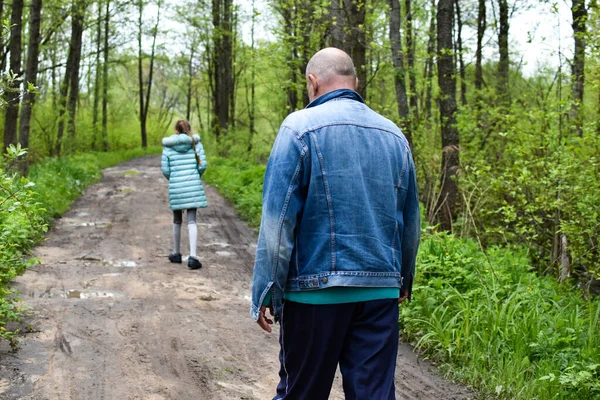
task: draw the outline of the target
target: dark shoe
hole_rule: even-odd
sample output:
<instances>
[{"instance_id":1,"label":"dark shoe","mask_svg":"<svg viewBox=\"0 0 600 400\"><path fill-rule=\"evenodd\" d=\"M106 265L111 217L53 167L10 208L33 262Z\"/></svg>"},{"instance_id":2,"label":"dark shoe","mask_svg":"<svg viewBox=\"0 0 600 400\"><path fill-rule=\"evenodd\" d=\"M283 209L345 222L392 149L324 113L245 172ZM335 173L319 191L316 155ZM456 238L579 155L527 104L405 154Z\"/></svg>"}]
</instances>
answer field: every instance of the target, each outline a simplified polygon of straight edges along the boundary
<instances>
[{"instance_id":1,"label":"dark shoe","mask_svg":"<svg viewBox=\"0 0 600 400\"><path fill-rule=\"evenodd\" d=\"M182 255L179 253L170 253L168 257L169 261L173 263L177 263L181 264L182 262Z\"/></svg>"},{"instance_id":2,"label":"dark shoe","mask_svg":"<svg viewBox=\"0 0 600 400\"><path fill-rule=\"evenodd\" d=\"M188 259L188 269L194 270L202 268L202 265L200 261L196 258L190 256Z\"/></svg>"}]
</instances>

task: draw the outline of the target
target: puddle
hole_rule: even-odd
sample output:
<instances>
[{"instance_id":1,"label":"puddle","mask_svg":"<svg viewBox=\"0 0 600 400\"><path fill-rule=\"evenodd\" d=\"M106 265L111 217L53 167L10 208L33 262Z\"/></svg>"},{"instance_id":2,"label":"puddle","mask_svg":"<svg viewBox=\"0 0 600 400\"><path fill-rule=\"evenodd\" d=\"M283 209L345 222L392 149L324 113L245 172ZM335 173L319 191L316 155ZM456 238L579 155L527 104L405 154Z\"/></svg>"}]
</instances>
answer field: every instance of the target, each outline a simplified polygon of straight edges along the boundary
<instances>
[{"instance_id":1,"label":"puddle","mask_svg":"<svg viewBox=\"0 0 600 400\"><path fill-rule=\"evenodd\" d=\"M218 256L221 256L226 257L233 256L234 254L230 252L226 251L217 251L214 253Z\"/></svg>"},{"instance_id":2,"label":"puddle","mask_svg":"<svg viewBox=\"0 0 600 400\"><path fill-rule=\"evenodd\" d=\"M121 175L130 176L140 175L140 172L138 170L132 169L133 170L129 170L121 172Z\"/></svg>"},{"instance_id":3,"label":"puddle","mask_svg":"<svg viewBox=\"0 0 600 400\"><path fill-rule=\"evenodd\" d=\"M112 226L112 222L87 222L79 223L73 222L69 225L84 227L91 227L100 228L98 229L106 228Z\"/></svg>"},{"instance_id":4,"label":"puddle","mask_svg":"<svg viewBox=\"0 0 600 400\"><path fill-rule=\"evenodd\" d=\"M76 216L82 218L82 217L86 217L90 216L90 213L84 212L80 212L76 214Z\"/></svg>"},{"instance_id":5,"label":"puddle","mask_svg":"<svg viewBox=\"0 0 600 400\"><path fill-rule=\"evenodd\" d=\"M128 260L119 260L115 261L107 261L108 265L115 267L120 267L133 268L139 266L137 265L139 264L134 261Z\"/></svg>"},{"instance_id":6,"label":"puddle","mask_svg":"<svg viewBox=\"0 0 600 400\"><path fill-rule=\"evenodd\" d=\"M83 290L73 289L65 292L64 295L65 298L77 298L82 299L103 298L113 298L117 296L115 293L104 291L89 291Z\"/></svg>"},{"instance_id":7,"label":"puddle","mask_svg":"<svg viewBox=\"0 0 600 400\"><path fill-rule=\"evenodd\" d=\"M224 248L232 246L230 244L222 242L215 242L207 244L207 246L212 246Z\"/></svg>"},{"instance_id":8,"label":"puddle","mask_svg":"<svg viewBox=\"0 0 600 400\"><path fill-rule=\"evenodd\" d=\"M121 273L105 273L107 274L102 274L103 277L116 277L122 275Z\"/></svg>"},{"instance_id":9,"label":"puddle","mask_svg":"<svg viewBox=\"0 0 600 400\"><path fill-rule=\"evenodd\" d=\"M136 191L133 188L127 187L117 189L122 193L127 194L134 192Z\"/></svg>"},{"instance_id":10,"label":"puddle","mask_svg":"<svg viewBox=\"0 0 600 400\"><path fill-rule=\"evenodd\" d=\"M208 223L200 223L196 224L200 227L201 227L209 229L213 228L215 225L216 224Z\"/></svg>"}]
</instances>

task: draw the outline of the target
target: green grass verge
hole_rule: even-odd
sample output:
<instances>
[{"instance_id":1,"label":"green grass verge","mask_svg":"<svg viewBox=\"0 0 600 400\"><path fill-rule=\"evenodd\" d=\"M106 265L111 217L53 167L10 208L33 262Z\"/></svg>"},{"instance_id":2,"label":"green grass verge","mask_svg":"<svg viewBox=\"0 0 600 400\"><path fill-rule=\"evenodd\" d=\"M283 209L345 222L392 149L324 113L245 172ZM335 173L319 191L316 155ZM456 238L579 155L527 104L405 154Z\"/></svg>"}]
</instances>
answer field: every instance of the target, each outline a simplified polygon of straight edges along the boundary
<instances>
[{"instance_id":1,"label":"green grass verge","mask_svg":"<svg viewBox=\"0 0 600 400\"><path fill-rule=\"evenodd\" d=\"M416 345L423 355L436 360L446 375L475 387L482 398L519 399L600 399L600 336L599 332L600 300L584 301L580 290L569 284L559 284L550 278L533 273L527 252L520 248L490 248L483 252L477 242L427 230L424 234L419 252L413 301L401 310L400 324L404 337ZM236 206L242 217L256 228L260 222L262 182L265 168L244 161L212 158L205 178Z\"/></svg>"},{"instance_id":2,"label":"green grass verge","mask_svg":"<svg viewBox=\"0 0 600 400\"><path fill-rule=\"evenodd\" d=\"M255 228L259 228L261 212L263 179L265 170L265 166L251 163L237 159L228 159L217 157L212 157L208 159L208 167L203 177L206 182L214 187L229 201L233 204L241 218L247 221L249 225Z\"/></svg>"},{"instance_id":3,"label":"green grass verge","mask_svg":"<svg viewBox=\"0 0 600 400\"><path fill-rule=\"evenodd\" d=\"M87 187L100 179L102 169L139 156L160 153L161 147L144 149L139 149L106 153L90 153L61 158L49 158L31 166L29 179L20 178L4 168L0 171L0 340L8 340L13 348L17 348L19 331L17 322L22 319L22 311L19 307L19 298L10 285L11 281L38 261L26 255L41 238L52 220L69 209L73 201L79 197Z\"/></svg>"}]
</instances>

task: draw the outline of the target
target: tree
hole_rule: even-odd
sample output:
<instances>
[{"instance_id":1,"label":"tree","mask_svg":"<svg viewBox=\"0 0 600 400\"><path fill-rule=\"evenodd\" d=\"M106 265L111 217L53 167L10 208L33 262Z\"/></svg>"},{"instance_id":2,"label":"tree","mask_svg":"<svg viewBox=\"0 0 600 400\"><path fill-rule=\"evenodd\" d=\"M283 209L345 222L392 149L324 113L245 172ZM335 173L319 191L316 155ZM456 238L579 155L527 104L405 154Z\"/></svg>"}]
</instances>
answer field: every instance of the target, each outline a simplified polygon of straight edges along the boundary
<instances>
[{"instance_id":1,"label":"tree","mask_svg":"<svg viewBox=\"0 0 600 400\"><path fill-rule=\"evenodd\" d=\"M330 13L331 17L330 38L330 45L343 50L351 56L354 62L357 72L359 83L358 91L364 99L366 98L367 86L367 79L366 56L367 42L365 28L366 6L367 0L362 1L350 0L336 0L331 2L331 6Z\"/></svg>"},{"instance_id":2,"label":"tree","mask_svg":"<svg viewBox=\"0 0 600 400\"><path fill-rule=\"evenodd\" d=\"M73 0L71 7L71 36L65 70L65 75L61 84L59 97L58 124L57 138L54 151L54 155L60 155L63 147L63 140L65 124L64 117L67 110L69 122L68 127L72 139L74 139L75 131L75 125L76 109L79 87L79 66L81 58L83 28L83 24L85 9L85 4L83 0Z\"/></svg>"},{"instance_id":3,"label":"tree","mask_svg":"<svg viewBox=\"0 0 600 400\"><path fill-rule=\"evenodd\" d=\"M414 62L414 54L415 46L413 42L413 18L412 13L411 0L405 0L405 12L406 16L405 20L406 40L406 51L409 82L410 91L409 94L409 100L411 111L415 120L419 120L419 115L417 97L416 76Z\"/></svg>"},{"instance_id":4,"label":"tree","mask_svg":"<svg viewBox=\"0 0 600 400\"><path fill-rule=\"evenodd\" d=\"M442 160L440 194L433 215L438 215L441 229L451 230L454 217L458 193L457 176L459 165L459 136L456 124L456 92L455 71L453 59L453 38L452 34L453 24L453 6L454 0L438 0L437 27L438 82L440 89L440 98L439 102L442 145Z\"/></svg>"},{"instance_id":5,"label":"tree","mask_svg":"<svg viewBox=\"0 0 600 400\"><path fill-rule=\"evenodd\" d=\"M581 108L583 103L585 70L585 62L586 40L585 42L586 29L587 11L585 5L585 0L572 0L572 6L571 8L573 21L572 25L574 34L574 55L572 65L572 100L571 112L572 124L576 133L582 136L582 127Z\"/></svg>"},{"instance_id":6,"label":"tree","mask_svg":"<svg viewBox=\"0 0 600 400\"><path fill-rule=\"evenodd\" d=\"M482 62L482 56L483 38L485 34L486 26L486 0L478 0L478 4L479 6L478 10L477 23L477 41L476 54L475 77L475 87L477 91L481 91L483 85Z\"/></svg>"},{"instance_id":7,"label":"tree","mask_svg":"<svg viewBox=\"0 0 600 400\"><path fill-rule=\"evenodd\" d=\"M226 134L229 126L231 93L234 88L233 65L233 36L232 27L233 7L232 0L212 0L213 34L213 49L211 62L211 66L213 85L212 89L213 99L213 118L212 127L217 139Z\"/></svg>"},{"instance_id":8,"label":"tree","mask_svg":"<svg viewBox=\"0 0 600 400\"><path fill-rule=\"evenodd\" d=\"M467 88L466 83L465 68L463 50L462 35L463 21L461 15L460 3L459 0L455 0L456 14L456 18L458 31L457 32L457 44L459 67L459 73L460 77L461 89L460 97L462 106L467 104L466 94Z\"/></svg>"},{"instance_id":9,"label":"tree","mask_svg":"<svg viewBox=\"0 0 600 400\"><path fill-rule=\"evenodd\" d=\"M395 72L394 77L396 98L397 102L400 121L400 126L409 143L412 148L412 133L410 121L410 111L406 91L406 84L403 52L402 47L402 43L400 31L400 25L401 13L399 0L389 0L390 7L389 24L389 37L391 45L392 59Z\"/></svg>"},{"instance_id":10,"label":"tree","mask_svg":"<svg viewBox=\"0 0 600 400\"><path fill-rule=\"evenodd\" d=\"M509 77L509 54L508 45L509 23L509 8L507 0L498 0L500 17L499 22L498 41L500 58L499 56L498 70L497 91L500 101L503 106L506 106L510 104Z\"/></svg>"},{"instance_id":11,"label":"tree","mask_svg":"<svg viewBox=\"0 0 600 400\"><path fill-rule=\"evenodd\" d=\"M26 63L25 80L29 86L35 86L37 81L40 38L41 15L42 5L42 0L32 0L31 5L29 32L29 39L27 59ZM35 91L27 90L23 98L23 105L20 118L20 125L19 142L22 148L29 148L30 125L32 109L35 102ZM20 164L20 168L23 175L27 175L29 163L27 158Z\"/></svg>"},{"instance_id":12,"label":"tree","mask_svg":"<svg viewBox=\"0 0 600 400\"><path fill-rule=\"evenodd\" d=\"M100 87L101 64L102 42L102 24L103 20L102 15L102 2L98 0L98 8L96 32L96 44L95 67L95 72L93 94L93 103L92 116L93 120L92 124L93 130L93 146L95 150L97 147L98 133L99 131L98 127Z\"/></svg>"},{"instance_id":13,"label":"tree","mask_svg":"<svg viewBox=\"0 0 600 400\"><path fill-rule=\"evenodd\" d=\"M144 96L143 63L144 58L143 55L142 43L143 31L143 18L144 0L138 0L138 7L139 14L138 19L138 73L139 95L139 113L141 133L141 143L143 148L147 148L147 119L151 95L155 56L156 42L160 20L162 0L159 0L157 4L157 16L156 23L152 31L152 36L153 38L151 50L147 89Z\"/></svg>"},{"instance_id":14,"label":"tree","mask_svg":"<svg viewBox=\"0 0 600 400\"><path fill-rule=\"evenodd\" d=\"M10 69L13 76L10 83L6 98L7 104L4 125L4 148L17 143L17 122L19 114L19 108L20 92L19 88L21 79L21 58L22 44L21 40L22 32L22 22L23 0L13 0L11 14L11 32L9 45L10 55Z\"/></svg>"},{"instance_id":15,"label":"tree","mask_svg":"<svg viewBox=\"0 0 600 400\"><path fill-rule=\"evenodd\" d=\"M102 96L102 145L103 151L108 151L108 132L107 121L108 115L107 111L108 107L108 73L109 51L109 36L110 4L110 0L106 0L105 8L104 31L103 61Z\"/></svg>"}]
</instances>

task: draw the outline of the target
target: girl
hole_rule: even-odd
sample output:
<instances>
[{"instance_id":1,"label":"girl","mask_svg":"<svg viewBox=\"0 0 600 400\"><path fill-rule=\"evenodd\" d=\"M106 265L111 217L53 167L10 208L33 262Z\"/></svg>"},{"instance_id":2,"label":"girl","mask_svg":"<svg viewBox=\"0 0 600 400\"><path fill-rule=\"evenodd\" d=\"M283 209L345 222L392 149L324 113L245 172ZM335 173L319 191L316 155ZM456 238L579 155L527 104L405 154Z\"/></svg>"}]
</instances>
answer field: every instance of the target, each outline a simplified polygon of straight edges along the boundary
<instances>
[{"instance_id":1,"label":"girl","mask_svg":"<svg viewBox=\"0 0 600 400\"><path fill-rule=\"evenodd\" d=\"M161 168L163 174L169 181L168 185L170 208L173 212L173 237L174 247L173 251L168 257L172 263L182 263L180 248L181 230L183 210L187 210L187 222L189 235L190 253L188 264L188 269L200 269L202 265L196 254L197 231L196 220L196 209L207 207L207 202L202 183L200 178L206 169L207 165L205 154L199 136L191 133L191 126L187 120L179 120L175 125L175 134L162 140L163 147Z\"/></svg>"}]
</instances>

